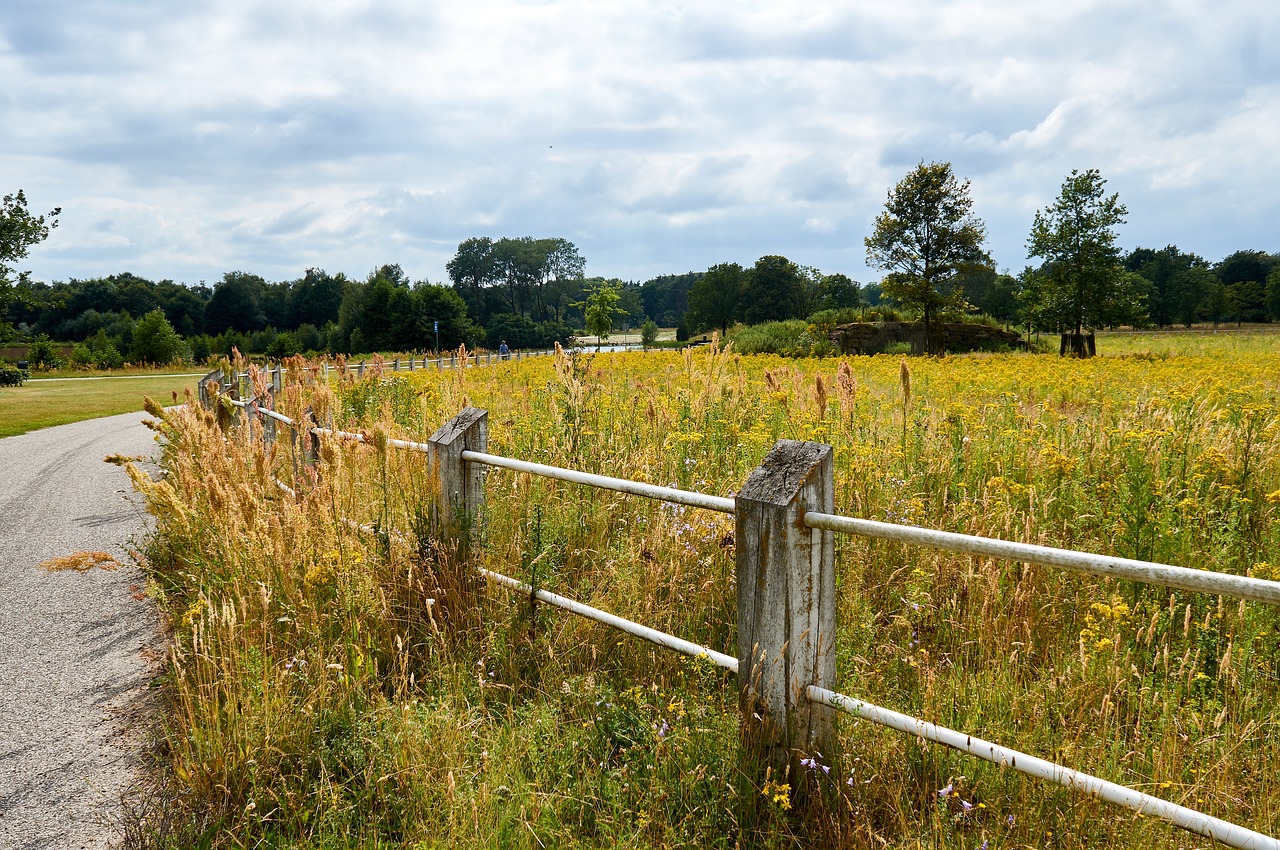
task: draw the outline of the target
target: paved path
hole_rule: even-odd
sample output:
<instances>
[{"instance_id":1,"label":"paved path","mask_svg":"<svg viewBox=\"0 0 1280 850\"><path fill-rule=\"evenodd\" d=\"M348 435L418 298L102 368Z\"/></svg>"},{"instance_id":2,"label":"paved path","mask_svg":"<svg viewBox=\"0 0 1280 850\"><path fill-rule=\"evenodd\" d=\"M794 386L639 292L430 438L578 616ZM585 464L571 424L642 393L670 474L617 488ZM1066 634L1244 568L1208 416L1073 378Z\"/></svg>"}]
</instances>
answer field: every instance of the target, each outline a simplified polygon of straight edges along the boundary
<instances>
[{"instance_id":1,"label":"paved path","mask_svg":"<svg viewBox=\"0 0 1280 850\"><path fill-rule=\"evenodd\" d=\"M128 721L146 706L146 684L163 649L158 637L158 619L150 602L134 598L144 580L123 547L145 534L149 521L123 469L102 462L107 454L156 455L158 447L138 413L81 422L0 439L0 849L106 848L114 845L120 798L134 783L140 737L136 727L127 734ZM122 562L118 570L46 572L36 566L47 559L89 550L106 550Z\"/></svg>"}]
</instances>

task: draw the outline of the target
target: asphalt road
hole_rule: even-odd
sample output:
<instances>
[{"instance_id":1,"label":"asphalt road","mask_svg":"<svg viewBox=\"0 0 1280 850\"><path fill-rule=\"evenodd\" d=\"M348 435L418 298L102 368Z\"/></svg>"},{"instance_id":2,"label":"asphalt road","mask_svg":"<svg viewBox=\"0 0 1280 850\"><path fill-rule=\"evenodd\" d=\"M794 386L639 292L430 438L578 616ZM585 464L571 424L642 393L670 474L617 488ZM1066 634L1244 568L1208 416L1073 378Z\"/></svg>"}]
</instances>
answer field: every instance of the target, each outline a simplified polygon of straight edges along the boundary
<instances>
[{"instance_id":1,"label":"asphalt road","mask_svg":"<svg viewBox=\"0 0 1280 850\"><path fill-rule=\"evenodd\" d=\"M153 433L140 424L144 414L136 413L76 423L0 439L0 850L107 848L116 844L121 799L135 783L142 737L136 721L147 706L147 685L163 652L154 608L139 592L144 579L126 549L147 532L149 520L123 469L102 462L110 454L154 456L158 449ZM48 559L94 550L107 551L122 564L118 569L50 572L37 567Z\"/></svg>"}]
</instances>

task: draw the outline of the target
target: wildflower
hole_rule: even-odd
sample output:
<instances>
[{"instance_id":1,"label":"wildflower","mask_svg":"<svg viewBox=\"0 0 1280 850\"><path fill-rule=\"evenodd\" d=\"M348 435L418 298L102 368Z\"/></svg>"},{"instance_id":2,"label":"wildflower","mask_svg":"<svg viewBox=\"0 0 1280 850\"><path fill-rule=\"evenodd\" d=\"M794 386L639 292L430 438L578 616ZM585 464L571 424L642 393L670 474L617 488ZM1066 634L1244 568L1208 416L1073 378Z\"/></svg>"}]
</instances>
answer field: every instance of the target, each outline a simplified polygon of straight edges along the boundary
<instances>
[{"instance_id":1,"label":"wildflower","mask_svg":"<svg viewBox=\"0 0 1280 850\"><path fill-rule=\"evenodd\" d=\"M937 793L940 799L947 799L955 790L954 783L950 782L943 788L938 790Z\"/></svg>"}]
</instances>

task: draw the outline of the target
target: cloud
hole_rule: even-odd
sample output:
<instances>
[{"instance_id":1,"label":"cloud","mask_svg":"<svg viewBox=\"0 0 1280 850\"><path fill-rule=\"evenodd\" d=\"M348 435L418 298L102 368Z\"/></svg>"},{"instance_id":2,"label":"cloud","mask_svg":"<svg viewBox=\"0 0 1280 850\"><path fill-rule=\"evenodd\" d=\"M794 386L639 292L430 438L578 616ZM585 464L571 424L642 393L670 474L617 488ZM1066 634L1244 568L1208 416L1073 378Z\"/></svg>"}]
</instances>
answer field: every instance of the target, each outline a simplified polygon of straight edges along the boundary
<instances>
[{"instance_id":1,"label":"cloud","mask_svg":"<svg viewBox=\"0 0 1280 850\"><path fill-rule=\"evenodd\" d=\"M476 234L562 236L578 244L592 273L633 279L773 253L866 280L862 240L890 188L918 161L947 160L968 179L1000 265L1020 268L1031 214L1051 201L1071 168L1099 167L1131 209L1125 244L1176 243L1214 259L1242 246L1274 250L1280 118L1280 11L1244 0L989 2L942 5L918 0L876 5L837 2L803 8L770 0L686 4L642 0L461 3L203 0L177 5L150 0L14 0L0 8L0 72L7 84L0 110L0 189L24 188L35 206L63 206L62 227L29 258L36 276L52 279L120 271L195 281L243 267L277 279L296 277L308 264L359 274L383 262L400 262L413 277L439 280L457 243Z\"/></svg>"}]
</instances>

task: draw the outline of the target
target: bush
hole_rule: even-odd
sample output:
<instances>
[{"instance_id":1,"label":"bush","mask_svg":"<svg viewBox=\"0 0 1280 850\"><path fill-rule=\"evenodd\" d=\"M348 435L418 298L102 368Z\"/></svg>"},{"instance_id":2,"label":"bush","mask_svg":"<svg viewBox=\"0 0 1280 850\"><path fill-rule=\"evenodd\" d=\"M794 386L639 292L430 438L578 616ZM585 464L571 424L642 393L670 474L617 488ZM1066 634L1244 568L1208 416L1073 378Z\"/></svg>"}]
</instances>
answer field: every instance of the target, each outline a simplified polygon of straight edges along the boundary
<instances>
[{"instance_id":1,"label":"bush","mask_svg":"<svg viewBox=\"0 0 1280 850\"><path fill-rule=\"evenodd\" d=\"M738 329L729 334L736 350L744 354L758 354L765 353L791 357L829 356L834 354L834 347L826 337L816 335L812 326L805 320L795 319L762 323Z\"/></svg>"},{"instance_id":2,"label":"bush","mask_svg":"<svg viewBox=\"0 0 1280 850\"><path fill-rule=\"evenodd\" d=\"M176 361L189 359L190 355L186 345L173 328L161 310L157 309L146 314L135 326L130 353L134 362L161 365L172 363Z\"/></svg>"},{"instance_id":3,"label":"bush","mask_svg":"<svg viewBox=\"0 0 1280 850\"><path fill-rule=\"evenodd\" d=\"M29 376L28 372L7 363L0 362L0 386L21 386Z\"/></svg>"},{"instance_id":4,"label":"bush","mask_svg":"<svg viewBox=\"0 0 1280 850\"><path fill-rule=\"evenodd\" d=\"M642 345L646 348L652 346L657 339L658 333L658 328L655 322L651 319L646 319L641 328L641 337Z\"/></svg>"},{"instance_id":5,"label":"bush","mask_svg":"<svg viewBox=\"0 0 1280 850\"><path fill-rule=\"evenodd\" d=\"M41 334L34 339L29 348L27 356L30 369L35 370L52 370L62 366L62 360L58 355L58 351L54 344L47 335Z\"/></svg>"}]
</instances>

